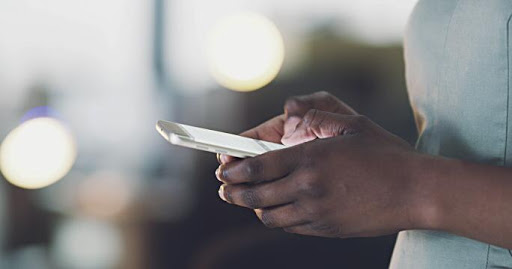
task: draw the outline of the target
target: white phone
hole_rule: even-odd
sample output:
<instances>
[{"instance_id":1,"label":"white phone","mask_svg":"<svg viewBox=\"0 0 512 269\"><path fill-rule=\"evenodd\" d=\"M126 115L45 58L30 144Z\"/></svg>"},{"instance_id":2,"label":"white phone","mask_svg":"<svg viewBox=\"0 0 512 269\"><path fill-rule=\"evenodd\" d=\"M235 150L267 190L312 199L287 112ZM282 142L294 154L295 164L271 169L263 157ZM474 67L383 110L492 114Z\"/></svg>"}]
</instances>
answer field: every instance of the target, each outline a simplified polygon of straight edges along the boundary
<instances>
[{"instance_id":1,"label":"white phone","mask_svg":"<svg viewBox=\"0 0 512 269\"><path fill-rule=\"evenodd\" d=\"M156 125L157 131L167 140L172 144L214 153L218 153L240 158L254 157L269 151L282 149L287 147L283 145L236 135L187 125L160 120Z\"/></svg>"}]
</instances>

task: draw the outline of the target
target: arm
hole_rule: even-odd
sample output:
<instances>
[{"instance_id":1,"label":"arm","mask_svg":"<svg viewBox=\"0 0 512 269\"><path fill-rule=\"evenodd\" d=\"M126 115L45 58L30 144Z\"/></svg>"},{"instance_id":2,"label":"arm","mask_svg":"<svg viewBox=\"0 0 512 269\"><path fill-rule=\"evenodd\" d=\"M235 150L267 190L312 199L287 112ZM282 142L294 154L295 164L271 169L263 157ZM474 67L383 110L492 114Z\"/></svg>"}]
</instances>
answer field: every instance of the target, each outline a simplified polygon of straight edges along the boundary
<instances>
[{"instance_id":1,"label":"arm","mask_svg":"<svg viewBox=\"0 0 512 269\"><path fill-rule=\"evenodd\" d=\"M428 156L421 156L418 160L415 173L416 191L418 198L416 202L417 212L415 228L443 230L456 234L507 248L512 248L512 168L476 164L457 160Z\"/></svg>"},{"instance_id":2,"label":"arm","mask_svg":"<svg viewBox=\"0 0 512 269\"><path fill-rule=\"evenodd\" d=\"M289 232L315 236L338 237L377 236L410 229L433 229L446 231L505 247L512 248L512 172L509 168L495 167L425 155L416 151L404 141L383 129L363 116L341 115L311 109L298 124L294 131L281 139L283 143L295 146L282 150L271 152L252 158L221 164L216 176L224 183L219 190L220 197L230 203L253 209L264 224L270 227L280 227Z\"/></svg>"}]
</instances>

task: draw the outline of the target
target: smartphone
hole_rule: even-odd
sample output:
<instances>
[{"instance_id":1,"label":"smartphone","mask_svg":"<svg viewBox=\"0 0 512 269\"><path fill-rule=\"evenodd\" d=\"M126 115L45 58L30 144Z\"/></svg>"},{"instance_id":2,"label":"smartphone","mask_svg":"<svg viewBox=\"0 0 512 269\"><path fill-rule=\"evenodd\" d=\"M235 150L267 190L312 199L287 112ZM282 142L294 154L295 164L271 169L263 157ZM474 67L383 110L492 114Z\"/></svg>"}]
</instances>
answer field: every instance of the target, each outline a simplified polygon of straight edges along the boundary
<instances>
[{"instance_id":1,"label":"smartphone","mask_svg":"<svg viewBox=\"0 0 512 269\"><path fill-rule=\"evenodd\" d=\"M187 147L214 153L218 153L240 158L253 157L264 153L270 151L286 148L284 145L258 140L227 133L171 122L161 120L156 123L156 130L168 141L172 144L180 146Z\"/></svg>"}]
</instances>

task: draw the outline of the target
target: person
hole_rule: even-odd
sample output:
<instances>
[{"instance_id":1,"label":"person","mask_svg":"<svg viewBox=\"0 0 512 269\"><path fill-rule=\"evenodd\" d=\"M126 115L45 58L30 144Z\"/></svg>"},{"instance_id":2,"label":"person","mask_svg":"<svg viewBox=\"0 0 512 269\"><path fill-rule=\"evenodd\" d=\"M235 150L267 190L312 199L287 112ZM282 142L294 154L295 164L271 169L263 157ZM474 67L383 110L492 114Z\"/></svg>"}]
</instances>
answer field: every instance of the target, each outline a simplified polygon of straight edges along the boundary
<instances>
[{"instance_id":1,"label":"person","mask_svg":"<svg viewBox=\"0 0 512 269\"><path fill-rule=\"evenodd\" d=\"M253 158L237 160L228 156L220 156L221 165L215 173L222 184L218 194L227 202L252 209L265 226L282 228L287 232L314 236L342 238L376 236L399 232L390 268L512 268L512 215L512 155L512 118L510 114L510 81L512 77L510 44L512 1L442 0L419 0L411 16L406 31L404 44L407 84L420 138L415 148L379 126L330 94L323 92L288 99L284 106L284 113L244 133L248 137L289 145L286 149L269 152Z\"/></svg>"}]
</instances>

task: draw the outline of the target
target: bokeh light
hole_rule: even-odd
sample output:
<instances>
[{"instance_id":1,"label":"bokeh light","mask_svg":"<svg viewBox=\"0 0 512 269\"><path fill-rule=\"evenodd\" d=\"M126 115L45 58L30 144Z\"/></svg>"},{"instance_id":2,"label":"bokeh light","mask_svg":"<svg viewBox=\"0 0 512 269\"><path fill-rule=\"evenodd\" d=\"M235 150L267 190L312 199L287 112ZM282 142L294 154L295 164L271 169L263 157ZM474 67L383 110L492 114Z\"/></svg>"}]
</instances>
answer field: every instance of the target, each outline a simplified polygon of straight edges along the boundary
<instances>
[{"instance_id":1,"label":"bokeh light","mask_svg":"<svg viewBox=\"0 0 512 269\"><path fill-rule=\"evenodd\" d=\"M99 268L116 268L120 261L123 253L123 240L120 231L114 226L108 223L95 220L83 219L75 219L73 220L67 220L57 227L55 237L53 241L52 252L54 258L60 268L94 269Z\"/></svg>"},{"instance_id":2,"label":"bokeh light","mask_svg":"<svg viewBox=\"0 0 512 269\"><path fill-rule=\"evenodd\" d=\"M0 169L2 173L9 182L19 187L31 189L41 188L56 182L67 174L73 165L76 158L76 147L73 136L65 126L57 120L52 118L42 117L44 118L37 118L26 121L9 133L0 147Z\"/></svg>"},{"instance_id":3,"label":"bokeh light","mask_svg":"<svg viewBox=\"0 0 512 269\"><path fill-rule=\"evenodd\" d=\"M78 203L81 210L90 215L95 217L108 218L119 216L129 205L129 204L134 197L134 188L133 183L127 176L115 171L101 171L93 174L80 183L77 195Z\"/></svg>"},{"instance_id":4,"label":"bokeh light","mask_svg":"<svg viewBox=\"0 0 512 269\"><path fill-rule=\"evenodd\" d=\"M275 24L265 17L261 15L253 13L240 13L221 19L212 29L208 46L208 54L210 70L214 78L223 86L233 90L242 91L250 91L258 89L266 85L276 77L280 70L284 59L284 44L282 36Z\"/></svg>"}]
</instances>

